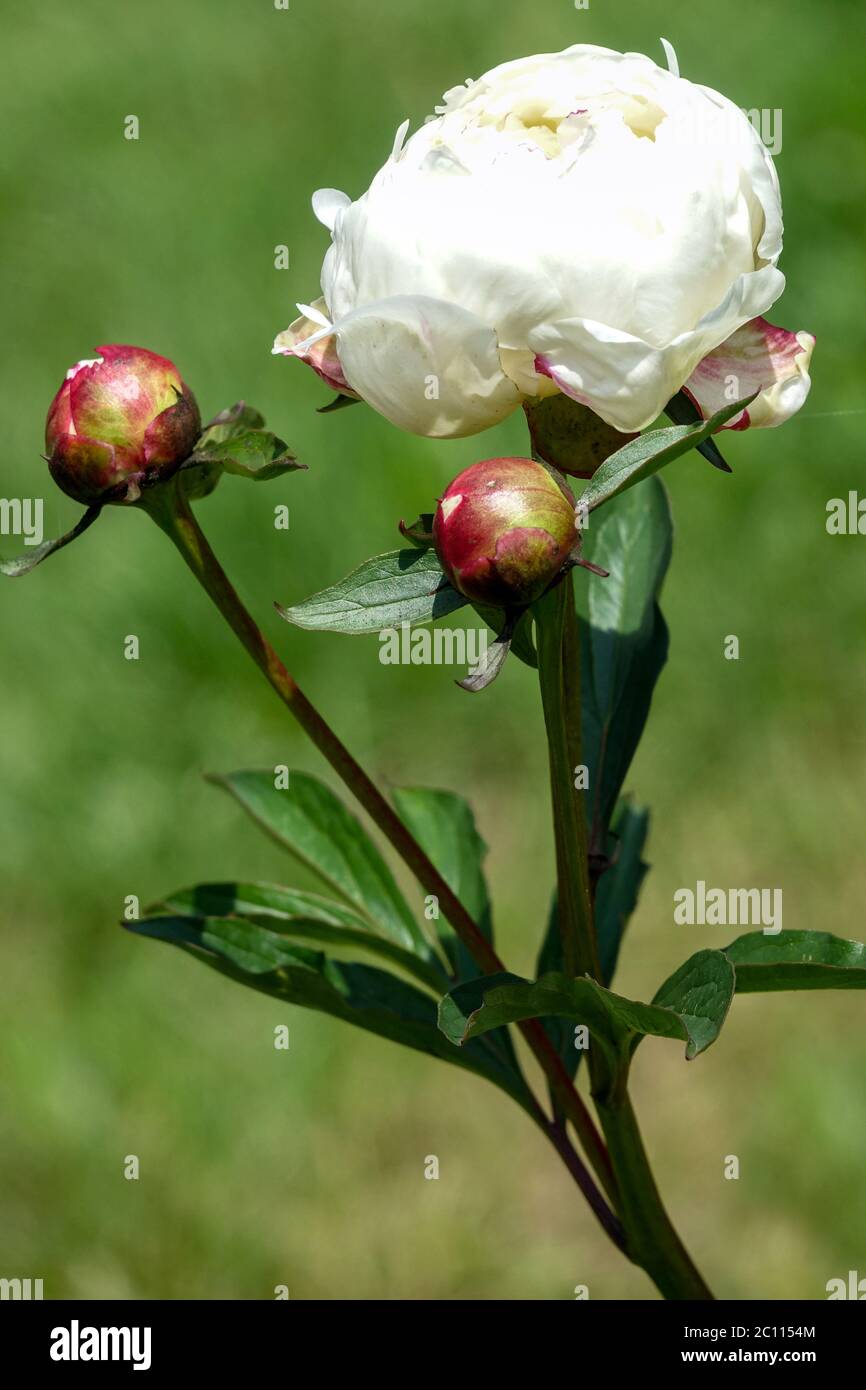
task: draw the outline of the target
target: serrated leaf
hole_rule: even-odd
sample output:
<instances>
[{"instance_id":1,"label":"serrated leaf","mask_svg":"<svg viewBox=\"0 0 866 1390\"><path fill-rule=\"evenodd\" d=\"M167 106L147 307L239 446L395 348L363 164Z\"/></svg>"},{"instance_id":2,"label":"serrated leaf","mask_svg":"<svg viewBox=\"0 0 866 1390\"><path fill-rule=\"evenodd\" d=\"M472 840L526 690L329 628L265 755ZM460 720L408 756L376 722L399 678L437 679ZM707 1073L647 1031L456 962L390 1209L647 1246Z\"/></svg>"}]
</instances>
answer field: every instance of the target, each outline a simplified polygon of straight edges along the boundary
<instances>
[{"instance_id":1,"label":"serrated leaf","mask_svg":"<svg viewBox=\"0 0 866 1390\"><path fill-rule=\"evenodd\" d=\"M759 932L745 933L723 950L736 969L736 993L750 993L789 990L835 989L866 989L866 944L815 931L783 931L773 936Z\"/></svg>"},{"instance_id":2,"label":"serrated leaf","mask_svg":"<svg viewBox=\"0 0 866 1390\"><path fill-rule=\"evenodd\" d=\"M273 771L242 771L224 775L209 775L209 780L228 791L273 839L314 872L332 889L358 910L374 926L424 959L432 958L432 948L410 910L380 852L356 818L323 782L308 774L290 771L288 788L275 788Z\"/></svg>"},{"instance_id":3,"label":"serrated leaf","mask_svg":"<svg viewBox=\"0 0 866 1390\"><path fill-rule=\"evenodd\" d=\"M585 799L592 851L603 852L610 820L647 719L656 682L667 657L669 633L656 600L672 553L672 523L666 490L659 479L651 479L610 503L591 523L583 537L584 556L608 571L607 579L589 573L574 584L581 631L582 757L588 768L588 788Z\"/></svg>"},{"instance_id":4,"label":"serrated leaf","mask_svg":"<svg viewBox=\"0 0 866 1390\"><path fill-rule=\"evenodd\" d=\"M298 942L310 942L332 947L342 947L371 954L400 967L438 992L447 987L448 976L438 962L425 960L372 930L369 920L343 904L316 894L266 883L217 882L200 884L171 894L147 909L147 916L188 916L198 918L241 918L255 925L264 926L286 938Z\"/></svg>"},{"instance_id":5,"label":"serrated leaf","mask_svg":"<svg viewBox=\"0 0 866 1390\"><path fill-rule=\"evenodd\" d=\"M350 633L376 633L408 623L413 624L426 623L465 606L468 601L449 584L433 549L405 549L371 558L336 584L293 606L277 610L284 619L302 628Z\"/></svg>"},{"instance_id":6,"label":"serrated leaf","mask_svg":"<svg viewBox=\"0 0 866 1390\"><path fill-rule=\"evenodd\" d=\"M685 1040L687 1060L697 1056L716 1039L729 1007L734 987L734 969L721 951L707 951L692 959L663 987L664 1003L644 1004L613 993L588 977L574 978L554 973L532 983L509 975L490 976L458 985L440 1003L440 1026L451 1041L460 1044L507 1023L554 1016L585 1024L593 1037L608 1054L613 1067L621 1066L642 1036L651 1035Z\"/></svg>"},{"instance_id":7,"label":"serrated leaf","mask_svg":"<svg viewBox=\"0 0 866 1390\"><path fill-rule=\"evenodd\" d=\"M578 500L578 508L590 512L620 493L649 477L706 439L749 405L757 393L724 407L708 420L691 425L677 425L646 432L607 458L596 471Z\"/></svg>"},{"instance_id":8,"label":"serrated leaf","mask_svg":"<svg viewBox=\"0 0 866 1390\"><path fill-rule=\"evenodd\" d=\"M86 531L97 519L102 509L100 504L88 508L73 528L62 536L56 539L45 541L20 555L9 559L0 559L0 574L13 578L22 577L50 556L65 547Z\"/></svg>"},{"instance_id":9,"label":"serrated leaf","mask_svg":"<svg viewBox=\"0 0 866 1390\"><path fill-rule=\"evenodd\" d=\"M513 1096L523 1106L531 1110L532 1098L520 1075L481 1043L457 1051L437 1029L435 1000L406 981L372 966L336 961L322 953L297 946L265 927L233 919L198 919L182 916L153 918L123 924L134 934L172 943L232 979L280 1001L322 1012L483 1076Z\"/></svg>"}]
</instances>

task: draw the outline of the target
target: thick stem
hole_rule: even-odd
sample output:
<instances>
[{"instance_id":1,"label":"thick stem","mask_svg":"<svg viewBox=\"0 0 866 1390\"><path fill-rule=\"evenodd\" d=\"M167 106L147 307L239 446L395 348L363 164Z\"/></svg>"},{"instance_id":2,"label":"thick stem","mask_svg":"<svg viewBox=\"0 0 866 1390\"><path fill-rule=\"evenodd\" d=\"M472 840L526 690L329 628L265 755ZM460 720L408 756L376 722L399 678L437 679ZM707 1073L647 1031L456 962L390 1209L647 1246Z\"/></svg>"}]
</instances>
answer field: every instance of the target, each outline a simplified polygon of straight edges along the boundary
<instances>
[{"instance_id":1,"label":"thick stem","mask_svg":"<svg viewBox=\"0 0 866 1390\"><path fill-rule=\"evenodd\" d=\"M188 566L284 704L369 815L428 894L436 896L442 912L484 975L502 972L506 968L467 910L378 789L298 686L244 606L217 559L192 512L181 481L177 478L145 494L147 511L174 544ZM518 1025L541 1068L561 1110L572 1123L597 1178L609 1199L615 1203L615 1185L607 1150L587 1108L576 1091L558 1054L537 1019ZM574 1154L574 1162L582 1168L580 1186L603 1225L613 1217L580 1159Z\"/></svg>"},{"instance_id":2,"label":"thick stem","mask_svg":"<svg viewBox=\"0 0 866 1390\"><path fill-rule=\"evenodd\" d=\"M548 743L558 885L558 912L564 967L568 974L601 977L594 926L588 867L587 836L582 795L574 786L580 763L579 643L577 638L571 575L567 575L535 605L540 688Z\"/></svg>"},{"instance_id":3,"label":"thick stem","mask_svg":"<svg viewBox=\"0 0 866 1390\"><path fill-rule=\"evenodd\" d=\"M664 1297L670 1300L713 1300L713 1295L694 1264L666 1212L649 1163L631 1101L626 1091L617 1102L596 1101L617 1178L620 1194L620 1213L627 1235L627 1253L652 1279Z\"/></svg>"},{"instance_id":4,"label":"thick stem","mask_svg":"<svg viewBox=\"0 0 866 1390\"><path fill-rule=\"evenodd\" d=\"M535 607L541 693L548 738L557 866L559 917L565 969L572 974L588 974L601 982L593 909L583 792L575 786L575 771L580 765L580 642L570 574L544 596ZM617 1210L626 1232L626 1253L653 1279L663 1296L670 1299L708 1299L713 1298L666 1213L649 1164L627 1090L627 1073L613 1079L598 1048L588 1049L593 1093L612 1161L618 1196Z\"/></svg>"}]
</instances>

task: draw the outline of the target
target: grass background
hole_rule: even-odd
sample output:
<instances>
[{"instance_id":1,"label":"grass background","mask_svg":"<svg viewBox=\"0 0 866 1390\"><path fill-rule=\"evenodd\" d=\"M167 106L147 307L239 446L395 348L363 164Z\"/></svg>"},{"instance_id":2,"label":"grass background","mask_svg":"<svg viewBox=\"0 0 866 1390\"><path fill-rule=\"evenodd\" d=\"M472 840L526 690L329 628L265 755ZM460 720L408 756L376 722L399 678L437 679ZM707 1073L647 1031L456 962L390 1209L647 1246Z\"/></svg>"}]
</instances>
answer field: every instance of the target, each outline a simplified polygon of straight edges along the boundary
<instances>
[{"instance_id":1,"label":"grass background","mask_svg":"<svg viewBox=\"0 0 866 1390\"><path fill-rule=\"evenodd\" d=\"M260 489L227 479L199 511L214 544L289 664L366 765L385 782L449 786L471 794L490 852L500 946L512 969L530 971L552 873L540 719L532 674L515 663L484 697L466 698L446 670L381 667L375 640L303 635L274 620L271 601L292 602L396 541L396 521L426 509L451 476L478 456L525 450L518 416L484 439L440 443L407 438L364 408L319 417L326 394L309 372L268 354L272 337L316 290L326 239L308 205L319 185L362 192L407 114L417 123L450 85L510 57L583 40L660 56L659 32L675 42L683 74L723 90L742 106L782 108L787 291L774 320L818 334L813 395L784 430L733 437L729 479L690 456L669 471L678 538L664 600L673 650L629 784L653 808L650 873L617 984L641 997L700 945L724 945L731 930L673 926L672 892L686 883L783 887L786 926L863 935L864 676L863 537L827 537L824 507L862 480L866 153L862 59L866 14L848 0L697 3L675 11L624 0L577 11L569 1L294 0L281 12L268 0L151 0L147 6L46 1L6 13L0 271L7 348L3 376L3 496L44 495L47 535L71 524L79 510L50 486L40 456L43 415L66 367L104 341L141 343L175 359L208 414L242 396L259 406L311 469ZM267 1298L284 1282L294 1298L566 1299L584 1282L594 1299L651 1297L648 1281L606 1245L551 1153L517 1110L485 1084L323 1017L277 1007L114 925L128 892L147 900L200 877L302 878L200 774L282 762L328 776L153 528L116 508L75 547L0 595L4 674L0 690L0 864L4 1016L0 1106L0 1276L44 1277L46 1297ZM636 1061L635 1096L670 1209L717 1293L731 1298L823 1298L827 1279L866 1266L866 1044L862 996L839 994L740 998L720 1045L688 1068L677 1046L650 1039ZM290 1022L291 1051L273 1050L273 1027ZM290 532L272 529L275 503L290 504ZM123 1179L124 1155L140 1156L141 1181ZM723 1180L725 1155L740 1156L740 1181ZM123 660L126 634L139 635L141 660ZM723 660L723 638L739 636L740 661ZM290 270L274 270L274 246L290 246ZM139 142L122 138L127 114L140 117ZM440 1157L440 1181L423 1180L428 1153Z\"/></svg>"}]
</instances>

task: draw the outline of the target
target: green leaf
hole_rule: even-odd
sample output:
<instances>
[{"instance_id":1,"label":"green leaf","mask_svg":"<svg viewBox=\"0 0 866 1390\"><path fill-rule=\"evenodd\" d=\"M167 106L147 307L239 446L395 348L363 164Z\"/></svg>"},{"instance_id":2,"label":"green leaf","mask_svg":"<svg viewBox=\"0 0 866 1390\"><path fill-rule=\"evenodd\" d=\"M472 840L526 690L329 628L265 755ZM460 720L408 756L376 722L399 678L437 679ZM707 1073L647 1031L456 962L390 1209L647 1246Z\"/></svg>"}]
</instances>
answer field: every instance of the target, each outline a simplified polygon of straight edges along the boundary
<instances>
[{"instance_id":1,"label":"green leaf","mask_svg":"<svg viewBox=\"0 0 866 1390\"><path fill-rule=\"evenodd\" d=\"M588 768L588 789L585 799L592 851L603 852L610 820L647 720L655 685L667 657L669 633L656 600L672 553L672 523L666 490L659 479L651 479L612 502L584 532L583 549L585 557L609 572L607 579L590 573L574 585L581 630L582 758Z\"/></svg>"},{"instance_id":2,"label":"green leaf","mask_svg":"<svg viewBox=\"0 0 866 1390\"><path fill-rule=\"evenodd\" d=\"M702 419L701 413L690 398L682 389L666 405L665 412L675 424L694 424ZM696 446L700 454L721 471L731 474L732 470L725 460L713 439L707 439Z\"/></svg>"},{"instance_id":3,"label":"green leaf","mask_svg":"<svg viewBox=\"0 0 866 1390\"><path fill-rule=\"evenodd\" d=\"M614 977L621 943L627 924L637 905L638 896L648 868L642 857L649 826L649 813L647 809L622 802L613 820L608 846L611 864L600 876L596 892L595 917L603 982L608 986Z\"/></svg>"},{"instance_id":4,"label":"green leaf","mask_svg":"<svg viewBox=\"0 0 866 1390\"><path fill-rule=\"evenodd\" d=\"M361 403L358 397L340 393L325 405L317 408L317 413L324 414L330 414L350 406Z\"/></svg>"},{"instance_id":5,"label":"green leaf","mask_svg":"<svg viewBox=\"0 0 866 1390\"><path fill-rule=\"evenodd\" d=\"M192 465L219 466L224 472L246 477L258 481L266 481L287 472L305 468L281 439L266 430L257 430L235 435L222 442L214 442L203 446L198 444L191 458Z\"/></svg>"},{"instance_id":6,"label":"green leaf","mask_svg":"<svg viewBox=\"0 0 866 1390\"><path fill-rule=\"evenodd\" d=\"M734 971L724 952L707 948L697 953L684 963L658 990L651 1004L671 1011L684 1023L689 1039L686 1054L688 1060L706 1049L717 1038L730 1006L735 986Z\"/></svg>"},{"instance_id":7,"label":"green leaf","mask_svg":"<svg viewBox=\"0 0 866 1390\"><path fill-rule=\"evenodd\" d=\"M649 1005L614 994L588 977L572 978L555 972L533 983L506 974L481 978L457 986L440 1002L440 1026L453 1043L461 1044L508 1023L553 1016L584 1024L607 1053L614 1068L622 1066L642 1036L653 1035L686 1041L686 1057L690 1060L708 1047L718 1035L729 1006L734 986L734 970L722 952L707 950L692 959L660 991L656 1001Z\"/></svg>"},{"instance_id":8,"label":"green leaf","mask_svg":"<svg viewBox=\"0 0 866 1390\"><path fill-rule=\"evenodd\" d=\"M44 560L73 541L91 526L103 510L101 505L95 505L88 508L73 528L58 539L45 541L20 555L11 559L0 559L0 574L13 578L24 576Z\"/></svg>"},{"instance_id":9,"label":"green leaf","mask_svg":"<svg viewBox=\"0 0 866 1390\"><path fill-rule=\"evenodd\" d=\"M332 960L324 954L289 943L282 936L261 926L237 919L197 919L181 916L153 918L123 924L134 934L172 943L230 978L278 1000L322 1012L480 1075L507 1091L524 1107L531 1110L532 1098L521 1076L480 1043L455 1050L437 1028L435 1000L411 984L376 967Z\"/></svg>"},{"instance_id":10,"label":"green leaf","mask_svg":"<svg viewBox=\"0 0 866 1390\"><path fill-rule=\"evenodd\" d=\"M190 457L182 466L181 473L187 495L192 501L203 498L213 491L224 472L259 481L266 481L287 472L305 468L281 439L264 429L264 416L242 401L216 415L203 430Z\"/></svg>"},{"instance_id":11,"label":"green leaf","mask_svg":"<svg viewBox=\"0 0 866 1390\"><path fill-rule=\"evenodd\" d=\"M748 993L788 990L835 989L866 989L866 945L819 931L783 931L773 936L758 932L743 934L724 950L736 970L736 993Z\"/></svg>"},{"instance_id":12,"label":"green leaf","mask_svg":"<svg viewBox=\"0 0 866 1390\"><path fill-rule=\"evenodd\" d=\"M483 869L487 848L477 829L471 807L463 797L450 791L421 788L393 788L392 797L399 816L489 941L493 940L490 900ZM470 954L451 930L443 916L437 922L440 938L449 960L460 979L475 977L478 968Z\"/></svg>"},{"instance_id":13,"label":"green leaf","mask_svg":"<svg viewBox=\"0 0 866 1390\"><path fill-rule=\"evenodd\" d=\"M422 788L393 788L392 795L398 814L475 922L487 940L493 942L492 910L483 865L488 849L477 829L472 808L463 797L450 791ZM437 924L443 950L457 979L467 980L477 977L478 967L471 954L451 929L441 915ZM506 1028L492 1033L484 1041L506 1066L519 1069L511 1038Z\"/></svg>"},{"instance_id":14,"label":"green leaf","mask_svg":"<svg viewBox=\"0 0 866 1390\"><path fill-rule=\"evenodd\" d=\"M275 788L273 771L241 771L226 775L209 775L209 780L228 791L274 840L315 873L368 920L405 947L427 960L434 953L398 888L387 865L361 825L325 784L309 774L290 771L288 788Z\"/></svg>"},{"instance_id":15,"label":"green leaf","mask_svg":"<svg viewBox=\"0 0 866 1390\"><path fill-rule=\"evenodd\" d=\"M284 619L306 629L356 633L374 633L406 623L415 624L426 623L465 606L468 601L449 584L433 549L411 549L391 552L368 560L338 583L291 607L277 609Z\"/></svg>"},{"instance_id":16,"label":"green leaf","mask_svg":"<svg viewBox=\"0 0 866 1390\"><path fill-rule=\"evenodd\" d=\"M262 414L242 400L218 413L204 428L196 444L197 449L224 442L238 435L264 428L265 420Z\"/></svg>"},{"instance_id":17,"label":"green leaf","mask_svg":"<svg viewBox=\"0 0 866 1390\"><path fill-rule=\"evenodd\" d=\"M590 512L613 497L653 474L705 440L729 420L749 405L757 393L725 407L707 420L691 425L676 425L644 433L607 458L596 471L578 500L578 508Z\"/></svg>"},{"instance_id":18,"label":"green leaf","mask_svg":"<svg viewBox=\"0 0 866 1390\"><path fill-rule=\"evenodd\" d=\"M391 940L371 931L370 921L349 907L316 894L266 883L217 882L200 884L174 893L147 909L147 916L189 916L197 918L234 917L268 928L293 941L318 943L327 946L340 946L369 953L403 969L440 994L448 982L448 976L438 962L425 960Z\"/></svg>"}]
</instances>

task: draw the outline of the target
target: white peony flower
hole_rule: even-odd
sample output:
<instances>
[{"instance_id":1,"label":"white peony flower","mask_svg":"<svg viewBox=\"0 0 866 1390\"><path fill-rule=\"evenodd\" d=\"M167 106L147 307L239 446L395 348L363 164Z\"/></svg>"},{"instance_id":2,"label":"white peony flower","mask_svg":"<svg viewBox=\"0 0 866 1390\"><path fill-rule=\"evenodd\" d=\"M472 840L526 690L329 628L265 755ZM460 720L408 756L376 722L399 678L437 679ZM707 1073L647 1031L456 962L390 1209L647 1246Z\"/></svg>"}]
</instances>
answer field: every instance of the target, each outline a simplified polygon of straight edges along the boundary
<instances>
[{"instance_id":1,"label":"white peony flower","mask_svg":"<svg viewBox=\"0 0 866 1390\"><path fill-rule=\"evenodd\" d=\"M579 44L561 53L516 60L447 93L442 106L405 144L402 126L390 158L358 201L332 189L314 195L314 212L333 234L322 270L322 297L276 340L274 351L307 359L331 386L359 396L396 425L417 434L447 438L472 434L504 419L520 402L559 391L590 407L615 428L627 433L647 427L684 384L702 413L757 390L763 394L735 424L775 425L799 407L808 390L812 337L773 328L761 317L784 289L780 194L772 159L745 115L722 95L666 71L646 57Z\"/></svg>"}]
</instances>

